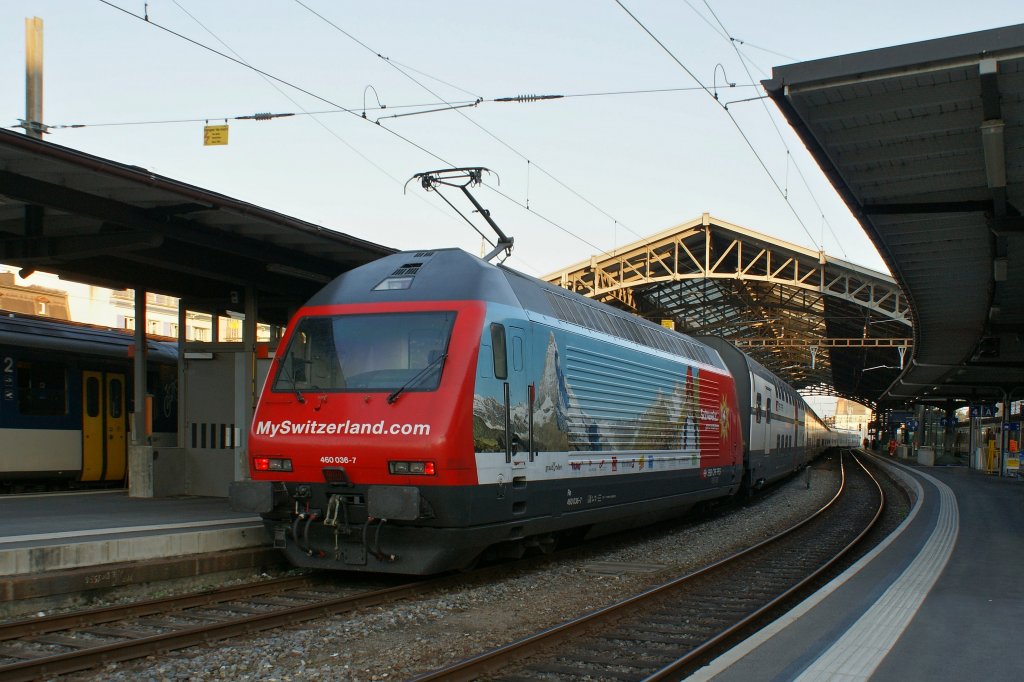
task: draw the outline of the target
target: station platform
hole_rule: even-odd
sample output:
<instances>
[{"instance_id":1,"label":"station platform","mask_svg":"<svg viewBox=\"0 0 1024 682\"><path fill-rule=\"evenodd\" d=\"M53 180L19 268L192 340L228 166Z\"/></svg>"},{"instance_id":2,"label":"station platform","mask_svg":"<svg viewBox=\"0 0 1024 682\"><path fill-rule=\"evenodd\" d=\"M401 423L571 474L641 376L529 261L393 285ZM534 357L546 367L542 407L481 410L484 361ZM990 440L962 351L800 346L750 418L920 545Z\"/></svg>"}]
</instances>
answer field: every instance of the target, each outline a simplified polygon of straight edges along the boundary
<instances>
[{"instance_id":1,"label":"station platform","mask_svg":"<svg viewBox=\"0 0 1024 682\"><path fill-rule=\"evenodd\" d=\"M3 520L0 542L0 603L35 598L228 570L236 570L274 560L267 535L258 515L231 511L227 499L199 497L165 498L130 498L125 490L0 496L0 516Z\"/></svg>"},{"instance_id":2,"label":"station platform","mask_svg":"<svg viewBox=\"0 0 1024 682\"><path fill-rule=\"evenodd\" d=\"M722 682L758 680L863 680L884 681L929 680L1020 680L1023 667L1016 649L1024 610L1024 582L1019 578L1024 564L1024 482L991 476L960 466L922 466L897 463L885 456L875 456L904 480L917 497L906 520L878 547L794 609L687 679Z\"/></svg>"}]
</instances>

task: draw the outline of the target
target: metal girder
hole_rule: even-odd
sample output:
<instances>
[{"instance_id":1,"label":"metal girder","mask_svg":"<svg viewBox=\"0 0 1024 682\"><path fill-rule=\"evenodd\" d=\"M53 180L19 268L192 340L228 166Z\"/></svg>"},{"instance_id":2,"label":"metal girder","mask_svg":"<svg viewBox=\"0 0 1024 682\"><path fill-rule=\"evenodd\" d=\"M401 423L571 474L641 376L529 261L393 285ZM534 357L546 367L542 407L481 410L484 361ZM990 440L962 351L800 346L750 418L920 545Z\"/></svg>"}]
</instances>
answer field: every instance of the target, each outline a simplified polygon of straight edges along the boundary
<instances>
[{"instance_id":1,"label":"metal girder","mask_svg":"<svg viewBox=\"0 0 1024 682\"><path fill-rule=\"evenodd\" d=\"M862 348L895 347L908 347L914 344L911 338L834 338L812 337L762 338L748 337L734 340L734 344L739 348L758 347L791 347L796 348L813 346L822 348L837 347Z\"/></svg>"},{"instance_id":2,"label":"metal girder","mask_svg":"<svg viewBox=\"0 0 1024 682\"><path fill-rule=\"evenodd\" d=\"M30 237L0 238L0 262L13 263L23 266L43 265L81 259L115 252L157 248L163 244L164 236L150 232L123 230L88 235L55 237L36 236Z\"/></svg>"},{"instance_id":3,"label":"metal girder","mask_svg":"<svg viewBox=\"0 0 1024 682\"><path fill-rule=\"evenodd\" d=\"M637 306L633 291L636 287L661 283L701 280L736 280L788 286L842 298L884 316L910 324L909 309L900 289L891 278L828 257L822 252L816 252L729 224L704 214L702 218L616 250L603 258L594 256L588 261L549 275L545 278L577 293L603 301L615 300L635 310Z\"/></svg>"},{"instance_id":4,"label":"metal girder","mask_svg":"<svg viewBox=\"0 0 1024 682\"><path fill-rule=\"evenodd\" d=\"M227 240L206 227L187 219L168 215L167 208L151 211L118 201L0 170L0 183L6 196L35 205L43 205L50 209L85 217L94 221L98 227L100 223L121 225L137 231L148 231L163 239L189 244L197 250L227 251L233 256L244 257L259 262L267 260L267 245L242 235L235 235ZM315 271L333 277L339 269L335 264L299 254L292 254L282 247L273 259L294 267ZM3 262L20 265L25 254L16 251L0 253ZM25 239L37 239L49 236L45 229L45 219L40 219L41 233L36 235L26 234ZM202 209L190 208L189 212ZM87 234L71 236L93 236Z\"/></svg>"},{"instance_id":5,"label":"metal girder","mask_svg":"<svg viewBox=\"0 0 1024 682\"><path fill-rule=\"evenodd\" d=\"M893 278L720 220L705 214L699 218L548 275L545 279L575 292L655 320L672 319L677 329L692 335L716 335L728 338L799 389L833 382L831 348L876 350L910 345L911 314L903 295ZM868 403L876 396L857 392L856 386L838 386L835 393Z\"/></svg>"}]
</instances>

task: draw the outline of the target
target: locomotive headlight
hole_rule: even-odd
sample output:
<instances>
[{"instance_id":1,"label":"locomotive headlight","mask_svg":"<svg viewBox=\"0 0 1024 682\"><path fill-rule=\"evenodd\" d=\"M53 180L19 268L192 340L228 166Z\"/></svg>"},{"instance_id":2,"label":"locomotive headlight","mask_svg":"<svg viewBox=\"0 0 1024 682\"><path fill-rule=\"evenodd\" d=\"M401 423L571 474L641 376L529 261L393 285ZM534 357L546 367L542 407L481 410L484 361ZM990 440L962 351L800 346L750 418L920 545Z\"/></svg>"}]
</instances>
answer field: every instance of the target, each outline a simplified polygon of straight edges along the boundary
<instances>
[{"instance_id":1,"label":"locomotive headlight","mask_svg":"<svg viewBox=\"0 0 1024 682\"><path fill-rule=\"evenodd\" d=\"M256 457L254 460L254 468L258 471L284 471L289 472L293 470L291 460L286 458L278 458Z\"/></svg>"},{"instance_id":2,"label":"locomotive headlight","mask_svg":"<svg viewBox=\"0 0 1024 682\"><path fill-rule=\"evenodd\" d=\"M398 475L426 475L431 476L436 475L436 467L434 462L430 461L388 461L389 474Z\"/></svg>"}]
</instances>

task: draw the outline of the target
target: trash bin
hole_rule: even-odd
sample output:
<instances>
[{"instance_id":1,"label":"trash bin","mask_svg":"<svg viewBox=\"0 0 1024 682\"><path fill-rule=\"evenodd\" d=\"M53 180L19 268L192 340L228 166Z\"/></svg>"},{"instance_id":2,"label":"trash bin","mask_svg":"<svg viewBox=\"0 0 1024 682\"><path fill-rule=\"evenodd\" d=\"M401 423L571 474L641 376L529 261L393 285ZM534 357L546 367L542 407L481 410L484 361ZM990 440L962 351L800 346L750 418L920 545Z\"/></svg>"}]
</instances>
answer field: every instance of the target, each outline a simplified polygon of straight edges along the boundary
<instances>
[{"instance_id":1,"label":"trash bin","mask_svg":"<svg viewBox=\"0 0 1024 682\"><path fill-rule=\"evenodd\" d=\"M929 446L923 446L918 448L917 453L917 463L926 466L935 466L935 453L933 448Z\"/></svg>"}]
</instances>

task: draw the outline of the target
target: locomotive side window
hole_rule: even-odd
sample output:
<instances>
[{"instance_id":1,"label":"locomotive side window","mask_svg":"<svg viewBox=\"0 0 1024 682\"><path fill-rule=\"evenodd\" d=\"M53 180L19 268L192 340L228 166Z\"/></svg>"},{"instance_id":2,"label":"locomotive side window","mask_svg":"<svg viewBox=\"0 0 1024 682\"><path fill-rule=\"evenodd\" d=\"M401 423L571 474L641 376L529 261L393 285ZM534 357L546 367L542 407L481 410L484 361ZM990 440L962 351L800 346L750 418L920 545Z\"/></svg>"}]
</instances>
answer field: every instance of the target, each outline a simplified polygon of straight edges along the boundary
<instances>
[{"instance_id":1,"label":"locomotive side window","mask_svg":"<svg viewBox=\"0 0 1024 682\"><path fill-rule=\"evenodd\" d=\"M54 416L67 414L67 388L66 367L53 363L21 361L17 363L17 377L19 410L22 415Z\"/></svg>"},{"instance_id":2,"label":"locomotive side window","mask_svg":"<svg viewBox=\"0 0 1024 682\"><path fill-rule=\"evenodd\" d=\"M765 411L766 417L766 422L770 423L772 419L772 399L767 397L766 403L766 407Z\"/></svg>"},{"instance_id":3,"label":"locomotive side window","mask_svg":"<svg viewBox=\"0 0 1024 682\"><path fill-rule=\"evenodd\" d=\"M513 336L512 341L512 359L513 369L516 371L521 371L524 366L524 355L523 340L521 336Z\"/></svg>"},{"instance_id":4,"label":"locomotive side window","mask_svg":"<svg viewBox=\"0 0 1024 682\"><path fill-rule=\"evenodd\" d=\"M756 423L761 423L762 419L762 395L759 391L756 396L756 406L755 410L756 418Z\"/></svg>"},{"instance_id":5,"label":"locomotive side window","mask_svg":"<svg viewBox=\"0 0 1024 682\"><path fill-rule=\"evenodd\" d=\"M491 334L494 375L496 379L506 379L508 376L507 355L505 329L503 325L496 323L492 323L490 329Z\"/></svg>"},{"instance_id":6,"label":"locomotive side window","mask_svg":"<svg viewBox=\"0 0 1024 682\"><path fill-rule=\"evenodd\" d=\"M308 317L301 320L291 337L286 351L279 362L273 386L273 391L386 391L402 388L407 391L435 390L439 384L455 317L455 312L430 312L426 313L391 313Z\"/></svg>"}]
</instances>

